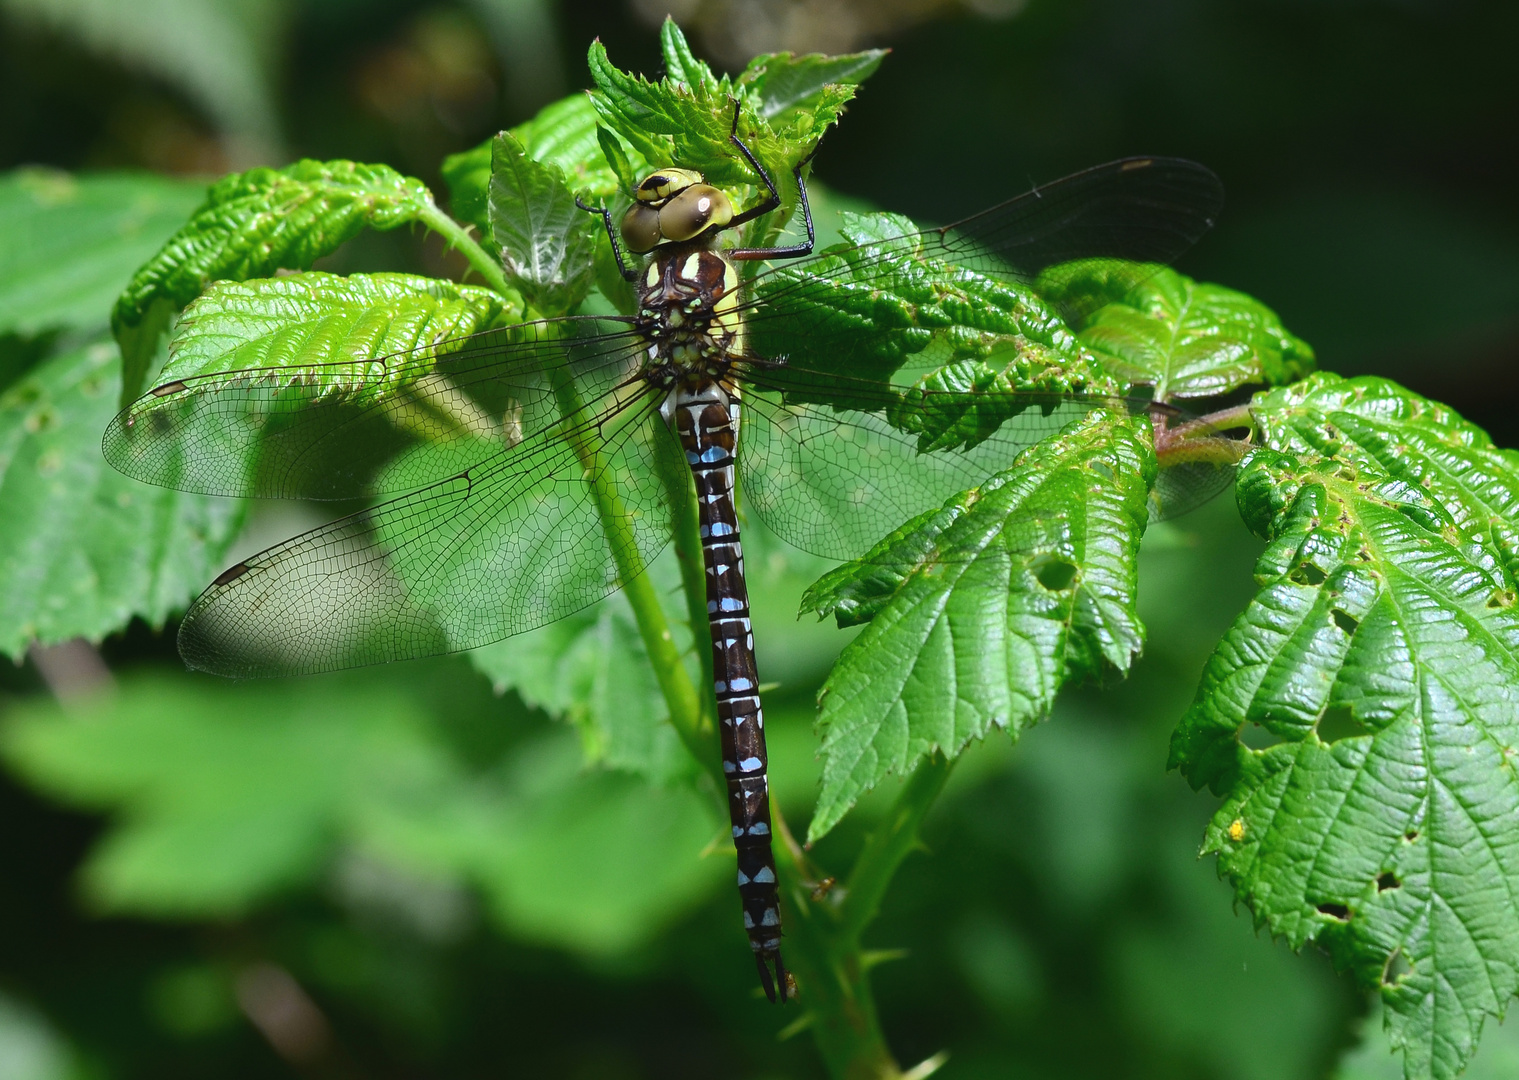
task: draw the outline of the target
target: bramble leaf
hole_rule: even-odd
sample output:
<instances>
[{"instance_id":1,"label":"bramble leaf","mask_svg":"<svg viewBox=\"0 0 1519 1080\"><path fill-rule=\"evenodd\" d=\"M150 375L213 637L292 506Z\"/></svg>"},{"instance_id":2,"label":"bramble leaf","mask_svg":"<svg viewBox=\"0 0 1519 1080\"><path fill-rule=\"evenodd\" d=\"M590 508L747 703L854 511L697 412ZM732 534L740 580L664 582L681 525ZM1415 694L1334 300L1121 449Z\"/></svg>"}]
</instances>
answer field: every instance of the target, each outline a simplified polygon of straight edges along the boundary
<instances>
[{"instance_id":1,"label":"bramble leaf","mask_svg":"<svg viewBox=\"0 0 1519 1080\"><path fill-rule=\"evenodd\" d=\"M267 276L282 268L304 269L367 227L385 231L439 214L426 186L383 165L304 160L280 169L260 168L229 176L210 187L204 202L188 221L134 276L116 302L111 325L124 350L124 403L142 392L156 341L131 333L148 322L155 309L183 307L216 279L238 280Z\"/></svg>"},{"instance_id":2,"label":"bramble leaf","mask_svg":"<svg viewBox=\"0 0 1519 1080\"><path fill-rule=\"evenodd\" d=\"M563 172L556 166L534 161L510 133L502 133L493 140L489 209L492 236L509 280L537 312L547 316L565 315L584 299L593 284L595 219L576 205L575 197L566 184Z\"/></svg>"},{"instance_id":3,"label":"bramble leaf","mask_svg":"<svg viewBox=\"0 0 1519 1080\"><path fill-rule=\"evenodd\" d=\"M1106 376L1055 311L1030 289L928 255L920 246L866 247L916 234L917 226L898 214L843 214L842 232L848 242L801 270L781 266L757 280L759 297L783 297L787 318L756 319L749 333L759 356L806 355L820 339L828 341L829 371L856 381L883 385L914 355L936 368L919 382L891 418L894 425L919 437L922 448L973 443L1005 416L1001 407L988 410L962 396L948 406L931 404L921 391L976 387L1043 392L1120 393L1123 387ZM851 406L837 379L780 370L771 379L795 400Z\"/></svg>"},{"instance_id":4,"label":"bramble leaf","mask_svg":"<svg viewBox=\"0 0 1519 1080\"><path fill-rule=\"evenodd\" d=\"M569 721L579 730L587 762L641 775L660 785L690 775L694 764L668 720L668 711L642 641L631 606L620 591L594 605L544 627L468 653L471 663L494 682L497 693L514 688L527 704ZM680 580L673 561L662 557L649 568L659 596L676 598ZM681 612L667 611L672 630L685 639L676 643L682 655L690 650L690 634Z\"/></svg>"},{"instance_id":5,"label":"bramble leaf","mask_svg":"<svg viewBox=\"0 0 1519 1080\"><path fill-rule=\"evenodd\" d=\"M923 756L936 750L952 757L999 726L1015 735L1045 716L1062 684L1094 674L1106 663L1124 672L1142 645L1143 631L1135 612L1136 555L1147 521L1147 494L1157 469L1146 429L1123 411L1096 410L1064 433L1030 447L1011 468L887 537L867 556L828 575L809 590L803 606L870 625L845 648L819 696L824 786L808 835L815 840L833 827L860 795L888 774L909 772Z\"/></svg>"},{"instance_id":6,"label":"bramble leaf","mask_svg":"<svg viewBox=\"0 0 1519 1080\"><path fill-rule=\"evenodd\" d=\"M764 81L717 78L706 65L694 57L677 25L668 18L660 33L668 77L655 83L615 68L599 40L590 47L589 64L596 89L591 94L592 104L603 121L654 168L675 164L701 171L712 184L736 188L742 185L746 198L760 189L760 180L729 139L736 101L744 106L738 132L779 186L786 210L759 226L777 232L796 203L796 193L785 178L837 118L856 90L843 76L865 77L875 68L854 58L803 58L814 74L836 59L845 61L833 68L842 79L812 88L805 74L787 93L799 95L784 108L765 115Z\"/></svg>"},{"instance_id":7,"label":"bramble leaf","mask_svg":"<svg viewBox=\"0 0 1519 1080\"><path fill-rule=\"evenodd\" d=\"M363 480L383 458L383 450L399 450L404 417L398 413L361 422L338 406L370 406L411 387L413 424L435 432L450 401L460 417L469 404L433 376L439 360L469 345L464 336L520 317L521 309L508 310L505 299L489 289L407 274L337 275L309 272L242 282L217 282L189 307L178 324L160 386L112 421L103 439L104 454L117 469L148 482L208 493L323 497L352 496L368 491ZM225 372L246 372L247 376L196 383L198 378ZM306 422L294 431L280 428L294 416ZM289 439L274 448L268 438L279 431Z\"/></svg>"},{"instance_id":8,"label":"bramble leaf","mask_svg":"<svg viewBox=\"0 0 1519 1080\"><path fill-rule=\"evenodd\" d=\"M105 173L76 176L48 169L25 168L0 176L0 279L0 333L31 337L51 330L90 330L106 327L113 302L132 273L178 227L203 198L203 185L145 174Z\"/></svg>"},{"instance_id":9,"label":"bramble leaf","mask_svg":"<svg viewBox=\"0 0 1519 1080\"><path fill-rule=\"evenodd\" d=\"M1306 376L1314 367L1313 349L1285 329L1275 313L1250 296L1222 286L1197 282L1166 267L1156 267L1154 274L1135 287L1114 284L1107 274L1110 262L1060 264L1042 273L1039 284L1047 297L1059 300L1090 296L1095 310L1078 328L1081 344L1092 350L1109 372L1129 383L1154 387L1154 396L1161 399L1217 396L1251 383L1282 384Z\"/></svg>"},{"instance_id":10,"label":"bramble leaf","mask_svg":"<svg viewBox=\"0 0 1519 1080\"><path fill-rule=\"evenodd\" d=\"M519 318L522 311L508 309L506 300L490 289L401 273L338 275L314 271L241 282L217 282L187 309L176 329L162 378L169 382L217 372L324 365L322 372L302 372L303 381L327 379L327 391L345 391L344 374L365 374L365 391L381 397L416 377L416 372L394 366L387 381L374 380L372 361L432 345L445 349L445 342Z\"/></svg>"},{"instance_id":11,"label":"bramble leaf","mask_svg":"<svg viewBox=\"0 0 1519 1080\"><path fill-rule=\"evenodd\" d=\"M7 523L0 530L0 653L18 659L33 640L46 645L81 636L97 641L138 617L157 627L185 604L220 568L222 557L243 521L244 504L145 487L110 468L100 453L100 433L114 413L119 376L113 347L105 341L48 358L0 395L0 519Z\"/></svg>"},{"instance_id":12,"label":"bramble leaf","mask_svg":"<svg viewBox=\"0 0 1519 1080\"><path fill-rule=\"evenodd\" d=\"M564 172L568 186L574 191L603 199L619 191L620 175L605 161L599 139L598 117L587 94L578 92L544 107L536 116L510 130L532 160L557 167ZM482 236L490 235L488 203L493 136L475 147L444 159L441 170L450 190L452 216L473 225ZM648 167L640 160L633 164L633 171Z\"/></svg>"},{"instance_id":13,"label":"bramble leaf","mask_svg":"<svg viewBox=\"0 0 1519 1080\"><path fill-rule=\"evenodd\" d=\"M790 53L762 54L752 58L737 81L759 95L759 115L767 121L782 117L790 110L805 108L821 97L832 84L860 84L877 70L888 50L874 49L851 54L829 56L814 54L793 57Z\"/></svg>"},{"instance_id":14,"label":"bramble leaf","mask_svg":"<svg viewBox=\"0 0 1519 1080\"><path fill-rule=\"evenodd\" d=\"M1242 516L1270 543L1256 566L1260 590L1208 662L1196 699L1173 737L1171 759L1196 787L1207 784L1226 799L1209 826L1205 843L1258 921L1297 947L1315 941L1381 995L1393 1044L1403 1050L1405 1076L1454 1078L1472 1055L1485 1016L1500 1015L1519 984L1519 784L1513 765L1519 738L1519 616L1512 568L1514 507L1519 500L1519 458L1446 409L1383 380L1321 376L1258 396L1251 406L1266 445L1248 459L1237 488Z\"/></svg>"}]
</instances>

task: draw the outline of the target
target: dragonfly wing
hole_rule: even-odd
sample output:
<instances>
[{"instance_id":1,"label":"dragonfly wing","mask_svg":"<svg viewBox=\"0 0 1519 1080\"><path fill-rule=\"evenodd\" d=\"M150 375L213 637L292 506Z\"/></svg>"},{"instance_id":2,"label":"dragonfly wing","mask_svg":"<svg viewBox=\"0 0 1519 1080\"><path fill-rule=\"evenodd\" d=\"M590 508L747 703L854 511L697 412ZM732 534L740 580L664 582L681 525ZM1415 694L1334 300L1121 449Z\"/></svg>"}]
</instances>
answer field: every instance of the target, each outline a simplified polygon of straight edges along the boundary
<instances>
[{"instance_id":1,"label":"dragonfly wing","mask_svg":"<svg viewBox=\"0 0 1519 1080\"><path fill-rule=\"evenodd\" d=\"M786 401L777 393L746 386L739 456L745 501L778 536L805 551L835 559L857 559L892 530L1012 465L1018 453L1079 419L1108 399L1029 398L1022 410L973 447L919 453L919 438L891 424L882 412ZM855 388L849 395L857 401L866 391Z\"/></svg>"},{"instance_id":2,"label":"dragonfly wing","mask_svg":"<svg viewBox=\"0 0 1519 1080\"><path fill-rule=\"evenodd\" d=\"M248 368L189 377L159 386L120 413L107 428L102 448L116 469L147 483L206 494L282 498L344 499L411 489L460 473L508 446L559 422L554 380L568 370L589 400L599 397L634 371L642 339L618 320L562 319L520 325L441 342L405 353L330 363ZM422 443L432 447L430 455L408 456L405 451Z\"/></svg>"},{"instance_id":3,"label":"dragonfly wing","mask_svg":"<svg viewBox=\"0 0 1519 1080\"><path fill-rule=\"evenodd\" d=\"M791 371L752 369L746 376L740 458L746 501L776 534L801 549L831 558L857 559L891 531L1011 466L1022 451L1070 426L1096 408L1126 409L1138 419L1149 413L1165 447L1150 502L1152 520L1168 519L1189 512L1220 493L1232 480L1244 445L1177 408L1140 399L1093 395L963 392L885 387L836 377L839 397L855 408L801 401L789 393Z\"/></svg>"},{"instance_id":4,"label":"dragonfly wing","mask_svg":"<svg viewBox=\"0 0 1519 1080\"><path fill-rule=\"evenodd\" d=\"M1206 167L1182 159L1148 158L1117 161L1068 176L946 227L921 231L901 230L888 218L872 219L851 235L858 243L775 266L751 281L747 321L761 355L809 361L815 351L827 349L837 365L859 355L867 367L888 367L897 354L923 348L920 338L934 328L957 322L969 329L991 328L975 310L984 306L997 322L1015 321L1020 333L1045 342L1079 324L1094 309L1121 297L1188 249L1211 227L1222 207L1222 184Z\"/></svg>"},{"instance_id":5,"label":"dragonfly wing","mask_svg":"<svg viewBox=\"0 0 1519 1080\"><path fill-rule=\"evenodd\" d=\"M678 448L647 396L618 401L613 394L581 413L571 431L542 432L462 473L289 540L227 570L191 607L180 630L180 652L191 666L224 675L246 677L309 673L473 648L551 622L601 598L622 584L603 521L610 518L637 565L647 565L670 536L669 496L659 478L685 466Z\"/></svg>"}]
</instances>

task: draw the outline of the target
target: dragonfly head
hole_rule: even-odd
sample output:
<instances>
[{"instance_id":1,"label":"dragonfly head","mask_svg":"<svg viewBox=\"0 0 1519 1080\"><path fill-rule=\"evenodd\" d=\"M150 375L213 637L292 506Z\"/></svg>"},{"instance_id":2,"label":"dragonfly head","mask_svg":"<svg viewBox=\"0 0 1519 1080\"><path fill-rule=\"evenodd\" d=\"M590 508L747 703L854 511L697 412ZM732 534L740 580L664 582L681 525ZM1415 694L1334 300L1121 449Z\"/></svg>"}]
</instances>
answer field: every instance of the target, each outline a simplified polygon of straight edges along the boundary
<instances>
[{"instance_id":1,"label":"dragonfly head","mask_svg":"<svg viewBox=\"0 0 1519 1080\"><path fill-rule=\"evenodd\" d=\"M721 190L706 183L700 173L691 170L668 168L651 174L642 181L634 193L635 202L622 220L621 233L625 244L630 251L642 255L663 243L689 241L708 230L724 228L734 215L732 203Z\"/></svg>"}]
</instances>

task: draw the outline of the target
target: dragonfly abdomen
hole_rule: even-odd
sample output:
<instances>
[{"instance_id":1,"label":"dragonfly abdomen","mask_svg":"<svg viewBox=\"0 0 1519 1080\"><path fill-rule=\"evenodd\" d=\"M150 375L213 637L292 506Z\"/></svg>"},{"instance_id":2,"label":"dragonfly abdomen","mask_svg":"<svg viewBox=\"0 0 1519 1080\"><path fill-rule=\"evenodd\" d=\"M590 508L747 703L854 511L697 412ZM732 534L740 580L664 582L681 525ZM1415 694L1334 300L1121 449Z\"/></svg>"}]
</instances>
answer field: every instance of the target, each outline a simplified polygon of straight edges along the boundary
<instances>
[{"instance_id":1,"label":"dragonfly abdomen","mask_svg":"<svg viewBox=\"0 0 1519 1080\"><path fill-rule=\"evenodd\" d=\"M737 851L737 878L746 929L768 997L788 997L788 977L779 953L782 934L776 869L772 850L765 736L742 551L733 496L735 456L739 423L739 399L714 380L691 390L678 390L674 403L674 425L694 477L704 560L708 617L712 643L714 685L733 840Z\"/></svg>"}]
</instances>

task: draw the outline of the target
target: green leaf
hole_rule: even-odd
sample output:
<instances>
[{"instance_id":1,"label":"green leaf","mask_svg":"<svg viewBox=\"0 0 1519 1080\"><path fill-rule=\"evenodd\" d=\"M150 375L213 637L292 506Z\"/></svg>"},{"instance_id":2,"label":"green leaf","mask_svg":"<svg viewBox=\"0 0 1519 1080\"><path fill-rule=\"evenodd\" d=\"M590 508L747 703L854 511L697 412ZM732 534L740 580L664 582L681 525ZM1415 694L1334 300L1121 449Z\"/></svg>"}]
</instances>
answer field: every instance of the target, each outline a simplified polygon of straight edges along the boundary
<instances>
[{"instance_id":1,"label":"green leaf","mask_svg":"<svg viewBox=\"0 0 1519 1080\"><path fill-rule=\"evenodd\" d=\"M170 345L170 358L160 378L167 382L210 373L314 365L332 365L319 372L302 373L305 386L314 379L325 380L323 388L352 397L352 388L360 377L365 400L387 396L432 368L431 354L411 352L432 345L445 352L448 341L521 318L521 310L509 310L501 296L485 288L414 275L394 273L339 275L313 271L241 282L217 281L183 313ZM407 362L388 365L386 381L375 380L372 360L408 353Z\"/></svg>"},{"instance_id":2,"label":"green leaf","mask_svg":"<svg viewBox=\"0 0 1519 1080\"><path fill-rule=\"evenodd\" d=\"M116 302L111 325L124 350L124 400L133 399L143 390L155 341L147 343L131 335L161 300L180 308L200 294L214 280L265 277L282 268L304 269L367 227L388 230L439 214L425 185L382 165L304 160L281 169L260 168L228 176L211 187L204 202L191 218L134 276Z\"/></svg>"},{"instance_id":3,"label":"green leaf","mask_svg":"<svg viewBox=\"0 0 1519 1080\"><path fill-rule=\"evenodd\" d=\"M1132 384L1153 386L1158 399L1217 396L1251 383L1283 384L1303 377L1314 368L1312 348L1286 330L1274 312L1247 295L1218 285L1196 282L1168 268L1156 267L1153 275L1131 290L1114 286L1103 263L1078 262L1054 267L1041 274L1040 284L1048 296L1070 298L1094 296L1106 301L1078 328L1080 339L1114 375Z\"/></svg>"},{"instance_id":4,"label":"green leaf","mask_svg":"<svg viewBox=\"0 0 1519 1080\"><path fill-rule=\"evenodd\" d=\"M50 702L33 702L14 711L0 741L6 762L36 787L74 806L118 812L118 820L82 868L83 887L92 905L103 911L188 918L239 916L279 892L304 883L319 871L336 838L389 801L416 800L462 778L426 732L416 703L384 683L305 683L298 695L277 684L232 684L158 676L128 677L118 691L63 710Z\"/></svg>"},{"instance_id":5,"label":"green leaf","mask_svg":"<svg viewBox=\"0 0 1519 1080\"><path fill-rule=\"evenodd\" d=\"M533 160L562 169L572 190L603 199L617 193L624 178L604 157L597 114L588 95L579 92L544 107L536 116L509 130ZM491 173L491 149L495 136L471 149L445 158L441 171L451 191L451 211L454 217L473 225L483 237L489 234L488 192ZM648 168L641 158L630 166L630 172Z\"/></svg>"},{"instance_id":6,"label":"green leaf","mask_svg":"<svg viewBox=\"0 0 1519 1080\"><path fill-rule=\"evenodd\" d=\"M221 567L225 551L243 521L244 504L148 487L110 469L100 452L100 433L114 414L119 375L113 347L104 342L52 357L0 395L0 519L7 523L0 531L0 653L17 658L33 640L46 644L81 636L97 641L139 616L156 627L188 602Z\"/></svg>"},{"instance_id":7,"label":"green leaf","mask_svg":"<svg viewBox=\"0 0 1519 1080\"><path fill-rule=\"evenodd\" d=\"M481 724L519 719L456 692L464 670L449 662L420 682L415 668L288 682L239 683L162 675L128 675L114 692L64 707L38 699L10 708L0 731L0 756L25 782L67 804L112 814L110 826L84 862L80 884L96 909L166 918L242 917L286 891L317 885L340 852L353 852L391 871L482 891L500 927L521 937L593 954L625 951L648 939L732 877L732 858L701 858L719 828L708 800L684 787L653 790L632 777L585 770L569 733L514 739L506 752L489 761L465 762L442 735L473 709Z\"/></svg>"},{"instance_id":8,"label":"green leaf","mask_svg":"<svg viewBox=\"0 0 1519 1080\"><path fill-rule=\"evenodd\" d=\"M828 56L813 54L794 57L789 53L762 54L751 59L738 81L752 89L760 98L759 115L766 120L775 119L794 109L804 108L819 99L831 84L859 84L875 72L888 51L877 49L857 53Z\"/></svg>"},{"instance_id":9,"label":"green leaf","mask_svg":"<svg viewBox=\"0 0 1519 1080\"><path fill-rule=\"evenodd\" d=\"M1460 418L1452 409L1413 394L1390 380L1371 377L1346 379L1324 372L1294 385L1257 396L1250 407L1265 446L1296 456L1341 462L1356 470L1377 472L1428 491L1461 533L1489 546L1511 580L1519 581L1519 500L1519 453L1495 447L1485 432ZM1265 524L1246 519L1258 534L1266 534Z\"/></svg>"},{"instance_id":10,"label":"green leaf","mask_svg":"<svg viewBox=\"0 0 1519 1080\"><path fill-rule=\"evenodd\" d=\"M654 789L627 775L586 770L571 739L544 740L527 748L487 783L474 785L431 821L417 813L384 838L389 849L423 867L443 857L479 884L498 923L520 937L590 955L617 955L636 947L732 881L734 861L723 847L721 857L702 857L725 830L709 799L684 786Z\"/></svg>"},{"instance_id":11,"label":"green leaf","mask_svg":"<svg viewBox=\"0 0 1519 1080\"><path fill-rule=\"evenodd\" d=\"M541 628L468 653L472 663L492 680L498 693L514 688L526 703L572 723L580 733L586 762L641 775L660 785L691 776L694 763L675 732L626 595L618 592L597 604ZM660 558L649 568L660 596L678 599L679 575L672 558ZM685 639L677 644L684 655L692 648L683 612L666 611L672 627Z\"/></svg>"},{"instance_id":12,"label":"green leaf","mask_svg":"<svg viewBox=\"0 0 1519 1080\"><path fill-rule=\"evenodd\" d=\"M150 257L203 198L203 185L144 174L106 173L77 176L49 169L23 168L0 176L0 268L0 334L36 335L53 330L94 330L106 327L112 303L137 266Z\"/></svg>"},{"instance_id":13,"label":"green leaf","mask_svg":"<svg viewBox=\"0 0 1519 1080\"><path fill-rule=\"evenodd\" d=\"M738 132L779 186L786 211L755 227L777 233L796 204L796 191L786 178L840 114L845 103L853 97L856 88L845 81L826 83L772 117L761 116L765 100L760 86L713 75L708 66L694 57L674 21L666 20L661 35L668 77L656 83L615 68L599 40L590 47L589 62L595 88L590 96L602 121L654 168L675 164L701 171L712 184L742 188L741 207L760 189L760 179L729 140L736 100L744 108ZM833 58L807 58L809 67L827 67ZM856 62L847 58L837 69L859 68ZM802 76L797 89L808 80Z\"/></svg>"},{"instance_id":14,"label":"green leaf","mask_svg":"<svg viewBox=\"0 0 1519 1080\"><path fill-rule=\"evenodd\" d=\"M1195 701L1173 737L1171 759L1197 787L1207 783L1226 800L1209 825L1205 844L1257 919L1295 947L1315 941L1382 996L1389 1031L1409 1077L1455 1077L1472 1056L1485 1015L1500 1015L1519 982L1519 931L1513 898L1519 891L1519 783L1513 771L1519 719L1513 688L1519 680L1519 613L1512 570L1512 522L1519 493L1519 455L1494 448L1484 434L1446 409L1379 379L1346 380L1326 375L1258 396L1252 406L1266 445L1248 459L1237 488L1242 516L1271 542L1257 564L1259 591L1210 659Z\"/></svg>"},{"instance_id":15,"label":"green leaf","mask_svg":"<svg viewBox=\"0 0 1519 1080\"><path fill-rule=\"evenodd\" d=\"M804 269L781 266L757 280L759 297L784 294L788 318L757 320L750 333L759 356L805 354L820 339L829 343L830 369L853 380L884 385L916 353L932 366L948 368L925 376L890 419L902 429L919 435L921 447L974 442L996 418L963 397L946 407L931 406L922 391L957 386L1036 391L1085 390L1092 393L1122 392L1082 347L1056 312L1031 290L927 255L920 246L860 247L915 234L918 227L900 214L844 214L842 231L847 241ZM836 381L780 370L775 377L793 399L849 406Z\"/></svg>"},{"instance_id":16,"label":"green leaf","mask_svg":"<svg viewBox=\"0 0 1519 1080\"><path fill-rule=\"evenodd\" d=\"M510 281L537 312L550 316L566 314L584 299L593 284L596 219L579 208L560 168L530 159L520 142L509 133L501 133L492 143L492 173L489 204L492 235Z\"/></svg>"},{"instance_id":17,"label":"green leaf","mask_svg":"<svg viewBox=\"0 0 1519 1080\"><path fill-rule=\"evenodd\" d=\"M691 50L685 36L673 17L667 15L660 28L660 45L667 77L672 82L713 94L717 93L721 85L708 65L698 59Z\"/></svg>"},{"instance_id":18,"label":"green leaf","mask_svg":"<svg viewBox=\"0 0 1519 1080\"><path fill-rule=\"evenodd\" d=\"M870 623L845 649L819 696L824 788L808 836L815 840L835 825L860 795L889 773L908 773L923 756L937 750L952 757L997 726L1016 734L1046 715L1063 683L1094 674L1106 663L1124 672L1142 645L1143 631L1135 612L1136 555L1147 520L1146 498L1156 470L1147 430L1122 411L1096 410L1063 434L1030 447L1008 470L886 538L867 556L830 574L808 591L804 606Z\"/></svg>"},{"instance_id":19,"label":"green leaf","mask_svg":"<svg viewBox=\"0 0 1519 1080\"><path fill-rule=\"evenodd\" d=\"M1393 1055L1381 1030L1385 1021L1385 1010L1375 1001L1374 1006L1358 1025L1361 1036L1360 1044L1344 1054L1330 1080L1401 1080L1403 1073L1402 1065ZM1519 1074L1519 1022L1511 1013L1505 1023L1484 1025L1485 1039L1481 1051L1462 1075L1462 1080L1510 1080Z\"/></svg>"},{"instance_id":20,"label":"green leaf","mask_svg":"<svg viewBox=\"0 0 1519 1080\"><path fill-rule=\"evenodd\" d=\"M126 474L183 490L223 494L267 492L332 498L356 495L386 455L420 434L442 441L445 431L496 429L495 424L437 371L439 363L471 342L467 335L521 317L520 304L513 310L492 290L406 274L337 276L315 271L241 282L216 282L186 310L175 331L159 389L136 402L110 425L103 442L107 458ZM352 409L393 399L404 390L411 393L386 414L361 417ZM196 387L197 377L248 371L246 377L216 378ZM286 423L294 413L308 422L294 430Z\"/></svg>"}]
</instances>

